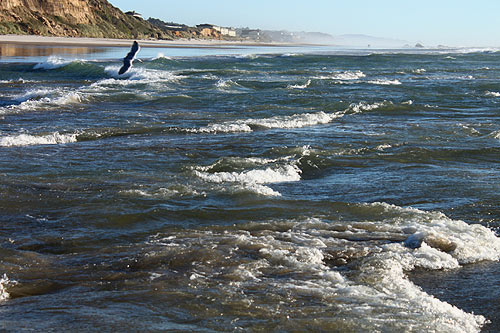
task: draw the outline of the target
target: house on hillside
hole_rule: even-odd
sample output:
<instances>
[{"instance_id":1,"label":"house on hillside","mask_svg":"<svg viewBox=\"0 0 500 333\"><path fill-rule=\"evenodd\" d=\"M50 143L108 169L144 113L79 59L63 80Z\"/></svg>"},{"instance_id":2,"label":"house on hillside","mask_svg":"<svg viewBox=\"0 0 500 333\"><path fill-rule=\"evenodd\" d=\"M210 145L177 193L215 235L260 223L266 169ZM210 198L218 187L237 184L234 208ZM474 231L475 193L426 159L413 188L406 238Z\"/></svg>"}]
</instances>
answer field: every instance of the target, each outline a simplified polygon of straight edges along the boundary
<instances>
[{"instance_id":1,"label":"house on hillside","mask_svg":"<svg viewBox=\"0 0 500 333\"><path fill-rule=\"evenodd\" d=\"M236 37L236 31L234 29L223 27L221 27L220 30L221 34L224 36Z\"/></svg>"},{"instance_id":2,"label":"house on hillside","mask_svg":"<svg viewBox=\"0 0 500 333\"><path fill-rule=\"evenodd\" d=\"M207 38L221 38L220 27L210 24L201 24L196 26L196 27L199 31L200 36Z\"/></svg>"},{"instance_id":3,"label":"house on hillside","mask_svg":"<svg viewBox=\"0 0 500 333\"><path fill-rule=\"evenodd\" d=\"M260 30L252 29L243 29L239 31L239 36L243 38L251 39L255 40L259 40L261 36L261 32Z\"/></svg>"},{"instance_id":4,"label":"house on hillside","mask_svg":"<svg viewBox=\"0 0 500 333\"><path fill-rule=\"evenodd\" d=\"M128 11L126 12L125 13L125 14L131 16L141 19L143 19L143 18L141 14L134 11Z\"/></svg>"},{"instance_id":5,"label":"house on hillside","mask_svg":"<svg viewBox=\"0 0 500 333\"><path fill-rule=\"evenodd\" d=\"M196 26L200 31L201 35L205 37L209 37L220 38L221 36L225 36L236 37L236 30L232 29L233 28L222 27L210 24L201 24Z\"/></svg>"}]
</instances>

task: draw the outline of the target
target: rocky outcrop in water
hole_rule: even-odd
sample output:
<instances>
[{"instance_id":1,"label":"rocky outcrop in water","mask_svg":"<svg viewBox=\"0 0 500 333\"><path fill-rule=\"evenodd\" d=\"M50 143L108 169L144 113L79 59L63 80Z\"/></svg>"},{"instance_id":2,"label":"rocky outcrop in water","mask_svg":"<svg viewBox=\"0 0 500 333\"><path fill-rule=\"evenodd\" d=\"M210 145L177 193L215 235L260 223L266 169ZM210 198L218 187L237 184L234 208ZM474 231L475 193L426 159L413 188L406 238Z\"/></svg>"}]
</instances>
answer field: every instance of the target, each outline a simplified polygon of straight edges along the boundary
<instances>
[{"instance_id":1,"label":"rocky outcrop in water","mask_svg":"<svg viewBox=\"0 0 500 333\"><path fill-rule=\"evenodd\" d=\"M0 0L0 34L28 34L52 36L88 37L107 38L139 38L144 39L148 38L171 39L165 32L139 17L125 14L105 0Z\"/></svg>"}]
</instances>

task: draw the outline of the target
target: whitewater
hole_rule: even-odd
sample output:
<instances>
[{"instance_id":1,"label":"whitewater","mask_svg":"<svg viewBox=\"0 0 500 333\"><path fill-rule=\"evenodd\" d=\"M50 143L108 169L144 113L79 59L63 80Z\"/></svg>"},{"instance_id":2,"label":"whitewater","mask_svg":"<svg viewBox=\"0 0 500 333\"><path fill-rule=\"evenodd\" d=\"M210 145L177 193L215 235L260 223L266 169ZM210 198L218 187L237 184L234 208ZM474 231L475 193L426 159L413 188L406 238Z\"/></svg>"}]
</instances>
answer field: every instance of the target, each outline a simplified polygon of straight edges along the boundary
<instances>
[{"instance_id":1,"label":"whitewater","mask_svg":"<svg viewBox=\"0 0 500 333\"><path fill-rule=\"evenodd\" d=\"M0 329L7 331L199 331L470 332L499 331L500 237L499 185L500 121L500 53L495 49L383 50L349 50L324 47L250 47L211 49L142 49L138 61L123 77L116 75L127 48L103 48L75 59L60 53L47 57L0 58Z\"/></svg>"}]
</instances>

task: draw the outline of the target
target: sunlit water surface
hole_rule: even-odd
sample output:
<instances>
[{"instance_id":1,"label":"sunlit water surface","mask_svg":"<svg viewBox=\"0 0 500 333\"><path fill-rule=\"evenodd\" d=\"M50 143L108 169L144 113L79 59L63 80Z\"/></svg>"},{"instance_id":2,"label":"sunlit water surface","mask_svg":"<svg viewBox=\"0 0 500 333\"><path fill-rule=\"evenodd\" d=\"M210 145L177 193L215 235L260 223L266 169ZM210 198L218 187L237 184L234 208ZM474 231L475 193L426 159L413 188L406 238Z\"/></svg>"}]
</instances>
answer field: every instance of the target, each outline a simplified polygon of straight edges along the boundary
<instances>
[{"instance_id":1,"label":"sunlit water surface","mask_svg":"<svg viewBox=\"0 0 500 333\"><path fill-rule=\"evenodd\" d=\"M131 70L121 77L116 74L128 48L92 48L85 50L25 47L6 45L0 63L0 328L9 331L35 330L44 331L327 331L358 332L379 331L452 332L499 331L498 300L500 241L496 235L500 219L499 201L500 185L500 53L496 50L350 50L320 47L143 48Z\"/></svg>"}]
</instances>

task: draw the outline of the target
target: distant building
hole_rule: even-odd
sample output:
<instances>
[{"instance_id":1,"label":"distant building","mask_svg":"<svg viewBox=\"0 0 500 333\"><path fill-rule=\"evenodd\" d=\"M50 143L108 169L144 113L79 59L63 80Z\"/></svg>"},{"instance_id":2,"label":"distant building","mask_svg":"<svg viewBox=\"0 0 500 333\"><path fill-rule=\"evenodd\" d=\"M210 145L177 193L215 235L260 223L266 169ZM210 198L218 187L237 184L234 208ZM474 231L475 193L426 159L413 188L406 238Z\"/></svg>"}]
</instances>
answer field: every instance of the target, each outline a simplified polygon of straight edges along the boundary
<instances>
[{"instance_id":1,"label":"distant building","mask_svg":"<svg viewBox=\"0 0 500 333\"><path fill-rule=\"evenodd\" d=\"M183 25L166 24L165 23L164 28L168 30L179 31L183 31L187 30L187 27Z\"/></svg>"},{"instance_id":2,"label":"distant building","mask_svg":"<svg viewBox=\"0 0 500 333\"><path fill-rule=\"evenodd\" d=\"M195 26L199 29L212 29L216 30L220 28L216 26L211 24L200 24Z\"/></svg>"},{"instance_id":3,"label":"distant building","mask_svg":"<svg viewBox=\"0 0 500 333\"><path fill-rule=\"evenodd\" d=\"M200 24L195 27L200 30L199 31L200 36L208 38L220 38L221 34L220 33L220 28L214 25L210 24Z\"/></svg>"},{"instance_id":4,"label":"distant building","mask_svg":"<svg viewBox=\"0 0 500 333\"><path fill-rule=\"evenodd\" d=\"M252 29L243 29L239 32L239 36L243 38L253 39L257 40L260 39L261 33L261 31L260 30Z\"/></svg>"},{"instance_id":5,"label":"distant building","mask_svg":"<svg viewBox=\"0 0 500 333\"><path fill-rule=\"evenodd\" d=\"M236 31L234 29L222 27L220 29L221 34L224 36L236 37Z\"/></svg>"},{"instance_id":6,"label":"distant building","mask_svg":"<svg viewBox=\"0 0 500 333\"><path fill-rule=\"evenodd\" d=\"M200 30L200 34L205 37L212 37L219 38L222 36L227 36L236 37L236 30L235 30L231 28L222 27L210 24L200 24L196 26Z\"/></svg>"},{"instance_id":7,"label":"distant building","mask_svg":"<svg viewBox=\"0 0 500 333\"><path fill-rule=\"evenodd\" d=\"M134 11L128 11L124 13L127 15L132 16L137 18L142 19L142 15L141 14Z\"/></svg>"}]
</instances>

